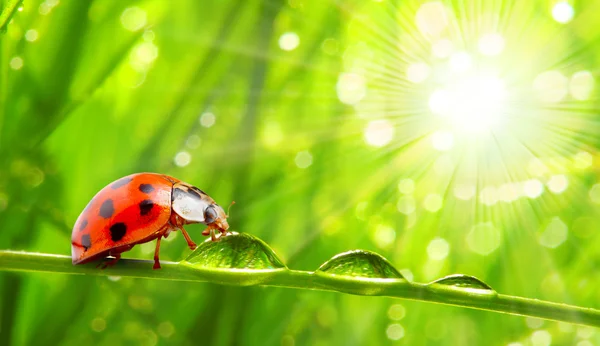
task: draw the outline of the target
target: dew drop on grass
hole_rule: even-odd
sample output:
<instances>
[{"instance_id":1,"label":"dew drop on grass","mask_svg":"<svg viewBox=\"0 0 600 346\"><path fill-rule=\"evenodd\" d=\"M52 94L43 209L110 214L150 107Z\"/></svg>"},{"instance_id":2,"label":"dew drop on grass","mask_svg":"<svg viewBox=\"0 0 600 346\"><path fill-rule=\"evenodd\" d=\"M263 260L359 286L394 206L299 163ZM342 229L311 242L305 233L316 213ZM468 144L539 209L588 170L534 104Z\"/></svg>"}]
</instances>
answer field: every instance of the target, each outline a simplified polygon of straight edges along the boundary
<instances>
[{"instance_id":1,"label":"dew drop on grass","mask_svg":"<svg viewBox=\"0 0 600 346\"><path fill-rule=\"evenodd\" d=\"M235 233L220 237L218 241L212 241L209 239L198 246L198 248L185 260L186 264L190 265L196 268L233 269L262 270L273 270L286 268L283 263L269 246L261 240L251 235L244 233Z\"/></svg>"},{"instance_id":2,"label":"dew drop on grass","mask_svg":"<svg viewBox=\"0 0 600 346\"><path fill-rule=\"evenodd\" d=\"M382 256L373 252L362 250L353 250L336 255L318 268L317 273L338 276L343 276L369 278L404 279L402 275Z\"/></svg>"},{"instance_id":3,"label":"dew drop on grass","mask_svg":"<svg viewBox=\"0 0 600 346\"><path fill-rule=\"evenodd\" d=\"M462 274L453 274L434 281L428 284L428 286L434 285L438 285L451 286L456 288L465 289L471 289L481 291L488 291L491 293L495 292L490 286L481 280L475 277Z\"/></svg>"}]
</instances>

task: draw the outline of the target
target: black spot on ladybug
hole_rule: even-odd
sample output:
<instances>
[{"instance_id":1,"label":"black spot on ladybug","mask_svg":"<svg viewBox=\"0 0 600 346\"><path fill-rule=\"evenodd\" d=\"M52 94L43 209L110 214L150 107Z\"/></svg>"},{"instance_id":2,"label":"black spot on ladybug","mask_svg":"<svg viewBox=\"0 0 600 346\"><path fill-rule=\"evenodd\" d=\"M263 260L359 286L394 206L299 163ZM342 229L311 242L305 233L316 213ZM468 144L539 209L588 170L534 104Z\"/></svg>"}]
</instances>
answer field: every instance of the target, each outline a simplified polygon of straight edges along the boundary
<instances>
[{"instance_id":1,"label":"black spot on ladybug","mask_svg":"<svg viewBox=\"0 0 600 346\"><path fill-rule=\"evenodd\" d=\"M143 216L149 213L151 213L150 212L154 206L154 202L153 204L152 200L143 200L143 201L139 203L140 213Z\"/></svg>"},{"instance_id":2,"label":"black spot on ladybug","mask_svg":"<svg viewBox=\"0 0 600 346\"><path fill-rule=\"evenodd\" d=\"M130 177L126 177L118 180L112 184L111 183L111 188L113 189L117 189L129 183L134 179Z\"/></svg>"},{"instance_id":3,"label":"black spot on ladybug","mask_svg":"<svg viewBox=\"0 0 600 346\"><path fill-rule=\"evenodd\" d=\"M150 184L140 184L139 186L139 190L142 192L147 194L152 192L153 190L154 192L154 187Z\"/></svg>"},{"instance_id":4,"label":"black spot on ladybug","mask_svg":"<svg viewBox=\"0 0 600 346\"><path fill-rule=\"evenodd\" d=\"M99 211L99 215L104 218L110 218L114 213L114 207L112 199L107 199L107 200L103 202L101 206Z\"/></svg>"},{"instance_id":5,"label":"black spot on ladybug","mask_svg":"<svg viewBox=\"0 0 600 346\"><path fill-rule=\"evenodd\" d=\"M81 240L81 244L84 248L86 252L91 246L91 239L89 234L84 234L86 235L82 235Z\"/></svg>"},{"instance_id":6,"label":"black spot on ladybug","mask_svg":"<svg viewBox=\"0 0 600 346\"><path fill-rule=\"evenodd\" d=\"M79 228L80 231L84 230L87 226L88 225L88 221L87 220L83 220Z\"/></svg>"},{"instance_id":7,"label":"black spot on ladybug","mask_svg":"<svg viewBox=\"0 0 600 346\"><path fill-rule=\"evenodd\" d=\"M208 195L205 192L194 186L192 186L192 191L196 192L197 195L201 197L201 195Z\"/></svg>"},{"instance_id":8,"label":"black spot on ladybug","mask_svg":"<svg viewBox=\"0 0 600 346\"><path fill-rule=\"evenodd\" d=\"M125 224L121 222L117 223L116 223L110 227L111 238L114 242L118 241L122 239L126 233L127 228Z\"/></svg>"},{"instance_id":9,"label":"black spot on ladybug","mask_svg":"<svg viewBox=\"0 0 600 346\"><path fill-rule=\"evenodd\" d=\"M178 188L174 188L172 192L172 201L176 200L177 199L188 197L193 197L193 198L201 200L202 198L202 191L196 188L189 189L185 188L186 189Z\"/></svg>"},{"instance_id":10,"label":"black spot on ladybug","mask_svg":"<svg viewBox=\"0 0 600 346\"><path fill-rule=\"evenodd\" d=\"M182 198L184 198L179 196L185 195L185 193L182 189L178 188L174 188L172 191L172 202L176 200L177 199Z\"/></svg>"}]
</instances>

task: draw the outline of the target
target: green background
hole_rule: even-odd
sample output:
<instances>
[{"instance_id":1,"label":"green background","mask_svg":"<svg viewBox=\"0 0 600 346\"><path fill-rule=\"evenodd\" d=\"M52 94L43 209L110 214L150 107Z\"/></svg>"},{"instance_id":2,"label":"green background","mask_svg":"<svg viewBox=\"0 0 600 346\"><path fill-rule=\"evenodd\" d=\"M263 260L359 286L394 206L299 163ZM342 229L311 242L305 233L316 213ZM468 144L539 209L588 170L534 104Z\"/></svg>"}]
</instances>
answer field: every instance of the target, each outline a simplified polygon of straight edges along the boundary
<instances>
[{"instance_id":1,"label":"green background","mask_svg":"<svg viewBox=\"0 0 600 346\"><path fill-rule=\"evenodd\" d=\"M573 77L581 71L597 80L600 55L600 2L592 0L571 1L576 16L565 25L552 18L553 1L444 1L447 23L440 37L423 31L416 16L425 1L219 0L127 1L26 0L0 39L0 248L70 255L71 226L92 196L110 182L133 172L161 172L198 186L224 207L235 200L229 221L232 230L254 234L268 243L291 269L313 270L337 253L359 248L381 253L410 280L424 283L455 272L477 276L501 293L599 308L598 233L600 190L598 183L598 83L582 98ZM98 277L0 273L0 344L195 345L389 345L592 345L600 343L600 334L593 328L418 302L311 291ZM483 134L466 133L431 114L427 102L433 90L460 78L447 73L449 59L432 56L431 47L441 37L449 37L457 50L471 53L477 67L496 66L510 96L503 104L504 124ZM190 253L181 234L173 234L161 245L161 259L179 261ZM480 35L499 32L506 40L502 54L490 57L477 53ZM431 68L429 82L412 84L405 74L411 64L425 61ZM128 258L151 259L155 244L149 242L123 255ZM387 127L374 135L380 139L393 132L387 143L374 145L367 128L383 118ZM453 137L453 147L438 149L432 136L438 130ZM191 238L200 243L203 226L188 226ZM563 77L538 81L543 71L559 71ZM555 91L559 101L543 101ZM459 192L476 191L467 199Z\"/></svg>"}]
</instances>

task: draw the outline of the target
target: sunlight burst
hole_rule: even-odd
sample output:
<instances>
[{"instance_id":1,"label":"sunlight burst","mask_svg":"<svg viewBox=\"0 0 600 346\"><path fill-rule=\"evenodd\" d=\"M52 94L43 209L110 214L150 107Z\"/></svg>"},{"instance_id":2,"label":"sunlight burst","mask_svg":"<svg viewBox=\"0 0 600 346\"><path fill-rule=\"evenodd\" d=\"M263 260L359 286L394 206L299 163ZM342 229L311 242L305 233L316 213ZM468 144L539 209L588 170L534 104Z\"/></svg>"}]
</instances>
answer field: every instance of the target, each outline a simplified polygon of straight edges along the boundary
<instances>
[{"instance_id":1,"label":"sunlight burst","mask_svg":"<svg viewBox=\"0 0 600 346\"><path fill-rule=\"evenodd\" d=\"M481 245L479 240L516 226L525 214L540 222L550 217L559 204L555 198L574 199L575 190L581 183L579 175L593 167L595 139L600 131L600 123L593 118L598 114L596 72L581 59L593 53L581 43L581 56L570 54L576 48L566 46L565 42L574 42L568 31L560 31L576 18L574 8L566 2L555 3L543 17L531 2L504 0L506 11L499 11L495 3L487 2L478 8L471 3L432 1L424 3L416 1L394 5L388 2L369 3L355 18L347 33L349 42L343 53L343 70L338 76L336 87L339 101L354 110L361 124L364 143L392 161L397 170L398 191L393 203L398 213L407 217L407 226L458 213L465 218L443 225L448 228L493 222L495 231L481 233L479 227L472 232L469 242L475 253L491 254L501 240ZM600 193L590 193L592 200L600 200Z\"/></svg>"}]
</instances>

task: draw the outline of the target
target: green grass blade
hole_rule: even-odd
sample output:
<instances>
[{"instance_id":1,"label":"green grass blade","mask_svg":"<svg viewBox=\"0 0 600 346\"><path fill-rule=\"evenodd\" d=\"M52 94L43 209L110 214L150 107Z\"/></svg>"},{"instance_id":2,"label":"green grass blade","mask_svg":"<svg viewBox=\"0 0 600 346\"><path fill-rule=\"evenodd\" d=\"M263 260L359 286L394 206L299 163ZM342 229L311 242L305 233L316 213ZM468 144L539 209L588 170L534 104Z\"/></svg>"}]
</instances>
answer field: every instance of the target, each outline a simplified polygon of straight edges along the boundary
<instances>
[{"instance_id":1,"label":"green grass blade","mask_svg":"<svg viewBox=\"0 0 600 346\"><path fill-rule=\"evenodd\" d=\"M23 1L24 0L9 0L7 4L0 12L0 32L5 32L7 24L11 21L10 20L21 5Z\"/></svg>"},{"instance_id":2,"label":"green grass blade","mask_svg":"<svg viewBox=\"0 0 600 346\"><path fill-rule=\"evenodd\" d=\"M422 301L539 318L600 327L600 310L586 308L534 299L498 294L492 291L463 288L445 285L431 285L414 283L399 279L388 279L337 277L320 275L314 272L292 270L281 268L269 270L217 269L202 269L176 262L161 262L162 270L152 270L152 261L123 259L113 267L103 270L97 269L95 263L76 266L72 265L70 256L12 251L0 251L0 271L20 271L62 273L76 275L117 276L165 280L210 282L237 286L258 285L303 289L337 291L343 293L374 296L384 296Z\"/></svg>"}]
</instances>

